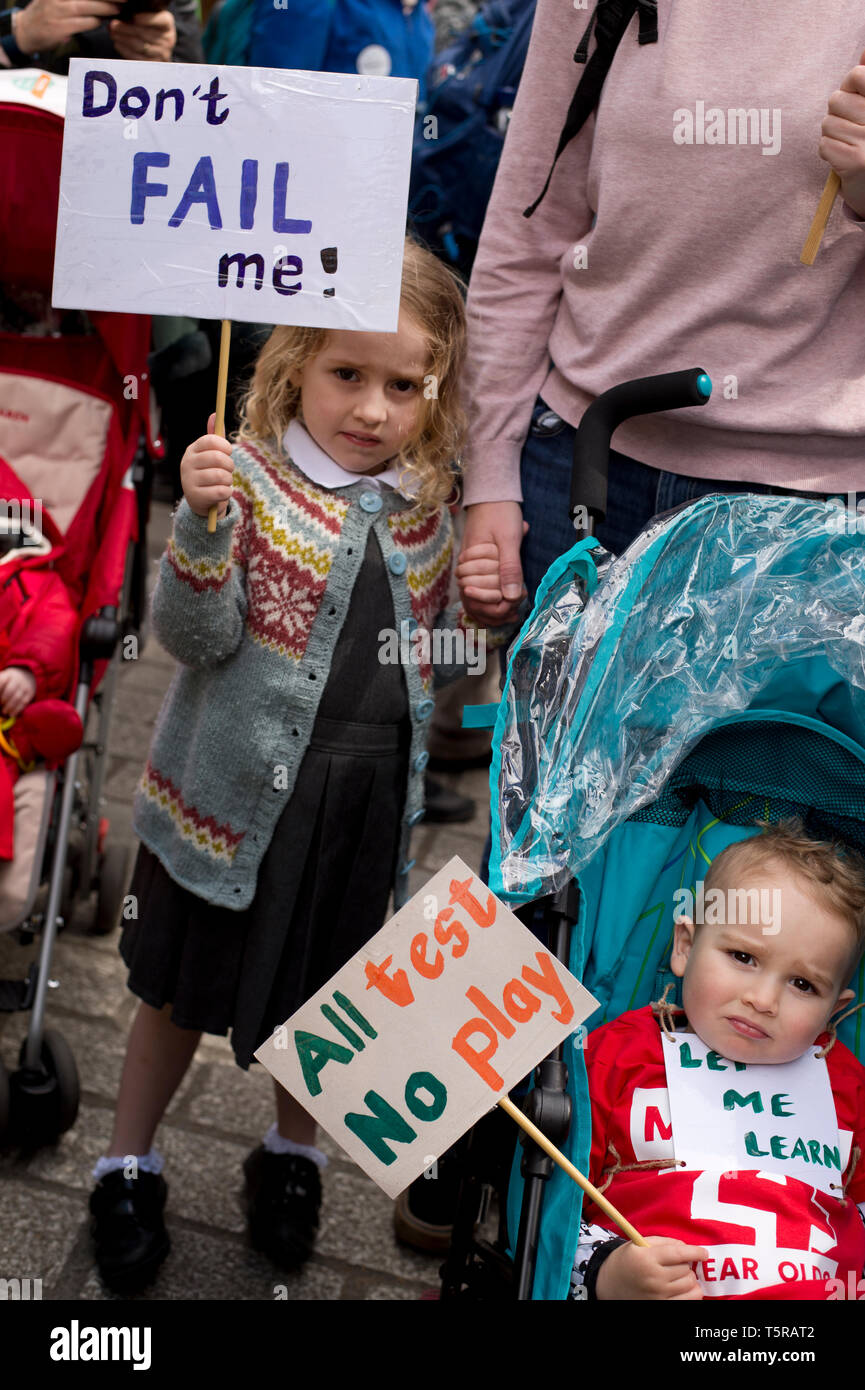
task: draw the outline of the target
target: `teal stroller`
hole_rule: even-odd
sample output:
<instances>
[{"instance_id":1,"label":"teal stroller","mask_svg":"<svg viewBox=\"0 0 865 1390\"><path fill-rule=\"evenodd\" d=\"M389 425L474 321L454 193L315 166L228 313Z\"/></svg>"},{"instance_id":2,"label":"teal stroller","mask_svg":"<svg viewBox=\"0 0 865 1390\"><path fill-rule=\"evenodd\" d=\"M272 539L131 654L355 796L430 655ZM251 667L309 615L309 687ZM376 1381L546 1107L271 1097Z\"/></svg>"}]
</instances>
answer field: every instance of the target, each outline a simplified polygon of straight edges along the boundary
<instances>
[{"instance_id":1,"label":"teal stroller","mask_svg":"<svg viewBox=\"0 0 865 1390\"><path fill-rule=\"evenodd\" d=\"M811 836L865 849L865 517L852 516L842 505L792 496L715 493L656 518L617 560L586 533L551 566L511 652L493 739L491 888L515 910L544 904L559 954L600 1003L587 1030L660 999L677 981L668 967L677 894L696 887L721 849L758 831L755 823L797 817ZM517 1297L551 1300L567 1298L583 1205L579 1188L535 1148L511 1176L508 1215ZM628 415L705 400L707 379L697 371L624 384L597 401L576 437L588 467L572 488L572 503L589 498L589 513L603 517L611 429ZM580 1032L538 1070L524 1109L553 1119L551 1138L583 1173L588 1173L592 1126ZM862 1011L841 1022L838 1035L860 1061L865 1060ZM466 1252L458 1238L444 1285L453 1293ZM850 986L864 999L861 963Z\"/></svg>"}]
</instances>

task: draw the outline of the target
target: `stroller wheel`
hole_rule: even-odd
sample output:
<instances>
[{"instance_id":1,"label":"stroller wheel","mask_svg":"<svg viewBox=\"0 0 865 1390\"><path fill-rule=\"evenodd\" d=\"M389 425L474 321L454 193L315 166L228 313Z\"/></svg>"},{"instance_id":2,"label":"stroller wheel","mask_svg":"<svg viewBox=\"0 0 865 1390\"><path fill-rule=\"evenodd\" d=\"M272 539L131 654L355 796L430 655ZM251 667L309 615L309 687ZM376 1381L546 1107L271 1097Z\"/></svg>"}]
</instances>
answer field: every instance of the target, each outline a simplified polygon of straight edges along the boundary
<instances>
[{"instance_id":1,"label":"stroller wheel","mask_svg":"<svg viewBox=\"0 0 865 1390\"><path fill-rule=\"evenodd\" d=\"M106 935L113 931L118 924L128 879L130 851L127 847L120 845L109 845L106 850L100 865L98 888L98 906L91 932L97 935Z\"/></svg>"},{"instance_id":2,"label":"stroller wheel","mask_svg":"<svg viewBox=\"0 0 865 1390\"><path fill-rule=\"evenodd\" d=\"M79 1110L80 1088L77 1068L71 1048L59 1032L49 1029L44 1032L41 1051L42 1071L24 1068L26 1039L22 1044L19 1060L19 1070L13 1073L10 1079L12 1127L16 1141L23 1144L47 1143L69 1130L75 1122Z\"/></svg>"}]
</instances>

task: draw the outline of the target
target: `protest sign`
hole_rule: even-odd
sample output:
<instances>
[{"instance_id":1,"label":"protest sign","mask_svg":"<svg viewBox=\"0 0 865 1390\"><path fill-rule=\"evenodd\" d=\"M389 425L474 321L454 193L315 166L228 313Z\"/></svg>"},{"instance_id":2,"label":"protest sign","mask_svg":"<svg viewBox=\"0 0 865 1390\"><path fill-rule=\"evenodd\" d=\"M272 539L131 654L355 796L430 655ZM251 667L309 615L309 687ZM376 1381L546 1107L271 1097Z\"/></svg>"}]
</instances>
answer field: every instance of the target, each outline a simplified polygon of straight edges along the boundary
<instances>
[{"instance_id":1,"label":"protest sign","mask_svg":"<svg viewBox=\"0 0 865 1390\"><path fill-rule=\"evenodd\" d=\"M19 69L0 69L0 104L12 103L49 111L62 118L65 114L66 102L67 78L35 68Z\"/></svg>"},{"instance_id":2,"label":"protest sign","mask_svg":"<svg viewBox=\"0 0 865 1390\"><path fill-rule=\"evenodd\" d=\"M377 933L340 971L258 1049L255 1056L345 1150L390 1196L395 1197L568 1035L597 1007L597 1002L456 856Z\"/></svg>"},{"instance_id":3,"label":"protest sign","mask_svg":"<svg viewBox=\"0 0 865 1390\"><path fill-rule=\"evenodd\" d=\"M692 1169L722 1171L758 1170L794 1178L832 1196L848 1163L852 1135L839 1136L836 1110L825 1059L815 1056L819 1049L813 1045L802 1057L785 1064L754 1064L729 1061L710 1049L694 1034L674 1033L675 1041L664 1035L664 1054L676 1161Z\"/></svg>"},{"instance_id":4,"label":"protest sign","mask_svg":"<svg viewBox=\"0 0 865 1390\"><path fill-rule=\"evenodd\" d=\"M408 79L192 64L136 63L102 58L70 62L62 168L53 300L55 306L386 332L396 332L417 83Z\"/></svg>"}]
</instances>

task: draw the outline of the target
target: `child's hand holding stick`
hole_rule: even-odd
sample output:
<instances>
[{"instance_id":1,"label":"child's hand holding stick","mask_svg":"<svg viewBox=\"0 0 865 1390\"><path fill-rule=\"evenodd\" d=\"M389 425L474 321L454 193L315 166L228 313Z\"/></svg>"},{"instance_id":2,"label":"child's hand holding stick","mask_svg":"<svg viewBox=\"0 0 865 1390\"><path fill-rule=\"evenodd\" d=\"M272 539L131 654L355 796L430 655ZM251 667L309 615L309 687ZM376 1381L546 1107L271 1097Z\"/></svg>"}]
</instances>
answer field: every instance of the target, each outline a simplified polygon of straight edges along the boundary
<instances>
[{"instance_id":1,"label":"child's hand holding stick","mask_svg":"<svg viewBox=\"0 0 865 1390\"><path fill-rule=\"evenodd\" d=\"M184 453L180 467L180 476L184 495L192 511L201 516L213 517L213 526L208 526L209 530L215 529L216 519L225 515L231 495L233 470L230 442L213 431L216 416L212 413L207 424L210 432L194 441Z\"/></svg>"}]
</instances>

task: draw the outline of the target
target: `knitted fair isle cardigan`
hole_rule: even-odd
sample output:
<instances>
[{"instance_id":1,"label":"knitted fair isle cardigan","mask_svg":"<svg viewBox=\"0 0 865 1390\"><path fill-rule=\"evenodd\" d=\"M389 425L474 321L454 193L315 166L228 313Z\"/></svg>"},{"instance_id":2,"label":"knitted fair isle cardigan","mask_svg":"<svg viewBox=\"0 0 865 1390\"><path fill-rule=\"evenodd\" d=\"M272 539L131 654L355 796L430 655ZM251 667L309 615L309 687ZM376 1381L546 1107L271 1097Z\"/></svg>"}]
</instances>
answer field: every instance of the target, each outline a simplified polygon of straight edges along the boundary
<instances>
[{"instance_id":1,"label":"knitted fair isle cardigan","mask_svg":"<svg viewBox=\"0 0 865 1390\"><path fill-rule=\"evenodd\" d=\"M348 608L371 528L376 532L391 589L396 627L451 629L472 625L456 608L447 609L453 549L452 519L447 508L416 510L398 492L354 485L327 489L313 482L269 442L234 446L233 496L213 535L183 499L175 513L173 534L162 557L152 605L153 628L160 642L179 663L156 723L148 761L135 795L133 827L177 883L213 904L241 911L253 901L258 868L282 811L291 796L329 673L333 651ZM394 896L396 908L407 899L410 827L422 818L425 751L434 676L429 661L403 661L412 725L409 771ZM428 656L431 643L417 653Z\"/></svg>"}]
</instances>

